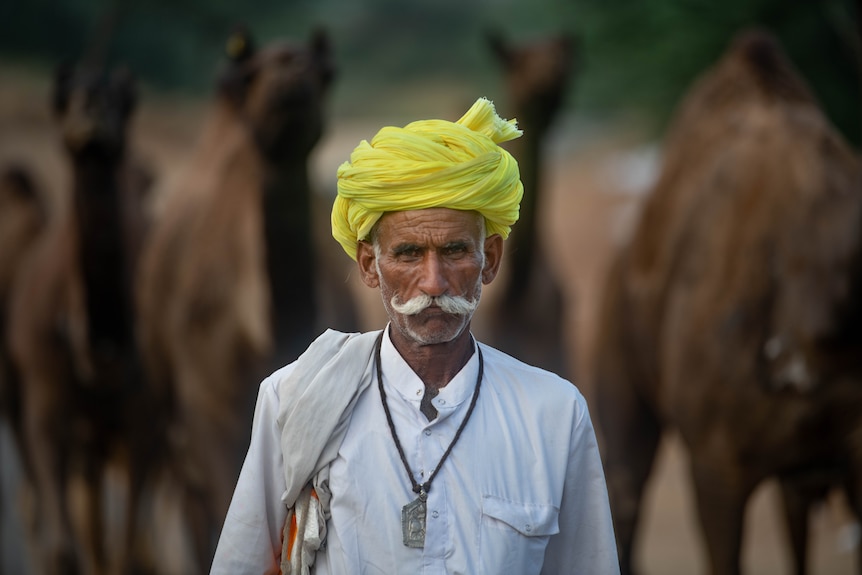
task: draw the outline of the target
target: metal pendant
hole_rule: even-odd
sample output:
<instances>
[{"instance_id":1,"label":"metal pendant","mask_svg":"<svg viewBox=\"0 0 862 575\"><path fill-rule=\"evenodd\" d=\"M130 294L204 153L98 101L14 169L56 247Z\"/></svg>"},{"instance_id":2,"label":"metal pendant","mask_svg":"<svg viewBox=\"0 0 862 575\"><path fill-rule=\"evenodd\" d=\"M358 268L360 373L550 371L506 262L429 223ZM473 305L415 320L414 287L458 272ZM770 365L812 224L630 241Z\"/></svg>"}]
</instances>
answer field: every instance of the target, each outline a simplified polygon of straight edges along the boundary
<instances>
[{"instance_id":1,"label":"metal pendant","mask_svg":"<svg viewBox=\"0 0 862 575\"><path fill-rule=\"evenodd\" d=\"M403 542L405 546L413 548L424 548L427 509L426 504L427 494L422 490L417 499L409 503L402 508L402 522Z\"/></svg>"}]
</instances>

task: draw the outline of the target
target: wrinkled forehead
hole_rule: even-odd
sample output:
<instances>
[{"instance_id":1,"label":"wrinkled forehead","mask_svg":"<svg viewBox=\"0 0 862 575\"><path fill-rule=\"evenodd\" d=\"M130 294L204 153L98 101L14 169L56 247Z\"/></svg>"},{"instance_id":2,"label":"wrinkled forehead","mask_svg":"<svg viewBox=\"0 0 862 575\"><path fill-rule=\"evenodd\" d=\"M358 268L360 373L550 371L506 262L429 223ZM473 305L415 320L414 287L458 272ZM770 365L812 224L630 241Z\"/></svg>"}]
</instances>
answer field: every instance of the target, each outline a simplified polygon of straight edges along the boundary
<instances>
[{"instance_id":1,"label":"wrinkled forehead","mask_svg":"<svg viewBox=\"0 0 862 575\"><path fill-rule=\"evenodd\" d=\"M378 221L371 235L372 241L385 241L391 243L406 241L434 240L435 242L474 239L482 240L484 236L484 217L476 211L458 210L440 207L415 210L396 211L384 213Z\"/></svg>"}]
</instances>

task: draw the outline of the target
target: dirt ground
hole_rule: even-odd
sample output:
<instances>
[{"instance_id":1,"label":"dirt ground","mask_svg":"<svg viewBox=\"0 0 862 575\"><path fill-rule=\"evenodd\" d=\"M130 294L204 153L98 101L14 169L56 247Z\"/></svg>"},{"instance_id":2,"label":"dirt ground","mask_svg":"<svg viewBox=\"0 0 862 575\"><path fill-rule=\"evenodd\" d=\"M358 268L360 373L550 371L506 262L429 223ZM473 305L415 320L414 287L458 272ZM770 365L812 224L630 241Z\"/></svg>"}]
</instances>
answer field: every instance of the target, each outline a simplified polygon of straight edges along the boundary
<instances>
[{"instance_id":1,"label":"dirt ground","mask_svg":"<svg viewBox=\"0 0 862 575\"><path fill-rule=\"evenodd\" d=\"M571 358L570 375L589 399L591 390L585 376L591 345L594 316L602 289L602 278L614 250L627 236L658 158L657 146L630 134L612 134L576 118L563 119L548 143L546 173L548 199L544 210L545 240L565 290L568 346ZM703 547L698 535L686 472L686 455L675 438L670 436L661 449L649 490L637 556L644 575L695 575L705 572ZM16 160L32 167L42 185L57 196L66 184L66 173L48 110L48 81L45 77L26 75L0 62L0 166ZM159 193L164 193L182 173L183 160L192 146L204 112L200 101L144 94L134 130L134 149L157 169ZM778 575L790 572L781 524L778 520L776 486L767 483L755 495L748 510L744 548L744 570L751 575ZM855 553L859 544L859 527L848 519L840 499L820 508L813 516L811 555L812 575L847 575L854 573ZM361 138L369 138L387 118L353 118L335 120L313 158L315 179L324 206L332 195L335 170ZM24 573L23 563L15 559L23 553L20 522L16 519L18 479L6 442L1 450L3 531L0 549L0 573ZM344 267L335 274L347 279L361 304L363 327L378 327L384 319L376 294L359 286L349 259L342 257ZM481 340L482 318L478 316L475 330ZM493 285L485 295L493 299Z\"/></svg>"}]
</instances>

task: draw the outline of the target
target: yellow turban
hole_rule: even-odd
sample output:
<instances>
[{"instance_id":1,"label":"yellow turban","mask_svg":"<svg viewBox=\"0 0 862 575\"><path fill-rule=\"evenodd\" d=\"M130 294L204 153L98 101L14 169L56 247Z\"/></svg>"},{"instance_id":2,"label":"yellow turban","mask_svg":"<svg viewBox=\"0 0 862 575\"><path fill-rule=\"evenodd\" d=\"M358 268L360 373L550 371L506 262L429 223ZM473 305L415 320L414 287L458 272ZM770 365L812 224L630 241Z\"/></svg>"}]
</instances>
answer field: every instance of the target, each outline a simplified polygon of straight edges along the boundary
<instances>
[{"instance_id":1,"label":"yellow turban","mask_svg":"<svg viewBox=\"0 0 862 575\"><path fill-rule=\"evenodd\" d=\"M499 234L505 239L518 218L523 189L516 160L497 144L519 137L522 133L517 127L515 120L503 120L497 114L492 102L481 97L457 122L438 120L415 121L402 128L384 126L370 142L362 140L352 153L350 159L337 169L337 195L332 210L331 219L333 236L351 258L356 259L357 242L367 238L373 226L384 213L438 207L478 212L485 218L487 235Z\"/></svg>"}]
</instances>

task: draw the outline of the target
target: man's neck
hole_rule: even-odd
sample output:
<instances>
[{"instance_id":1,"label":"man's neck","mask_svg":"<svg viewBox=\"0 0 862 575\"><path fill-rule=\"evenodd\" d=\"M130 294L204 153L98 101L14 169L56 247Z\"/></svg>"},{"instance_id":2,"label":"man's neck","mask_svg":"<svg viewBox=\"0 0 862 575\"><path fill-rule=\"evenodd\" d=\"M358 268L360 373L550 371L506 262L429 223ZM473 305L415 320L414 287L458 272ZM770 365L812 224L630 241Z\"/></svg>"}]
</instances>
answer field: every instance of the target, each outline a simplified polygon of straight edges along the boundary
<instances>
[{"instance_id":1,"label":"man's neck","mask_svg":"<svg viewBox=\"0 0 862 575\"><path fill-rule=\"evenodd\" d=\"M395 348L410 367L420 378L427 388L438 390L448 384L454 376L458 374L472 356L474 349L468 323L462 333L450 342L430 345L422 345L406 338L395 328L390 325L389 330L390 338Z\"/></svg>"}]
</instances>

